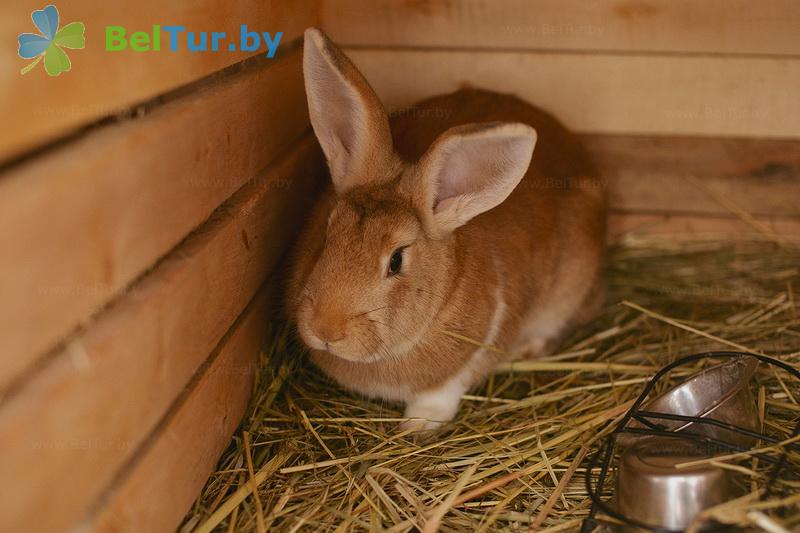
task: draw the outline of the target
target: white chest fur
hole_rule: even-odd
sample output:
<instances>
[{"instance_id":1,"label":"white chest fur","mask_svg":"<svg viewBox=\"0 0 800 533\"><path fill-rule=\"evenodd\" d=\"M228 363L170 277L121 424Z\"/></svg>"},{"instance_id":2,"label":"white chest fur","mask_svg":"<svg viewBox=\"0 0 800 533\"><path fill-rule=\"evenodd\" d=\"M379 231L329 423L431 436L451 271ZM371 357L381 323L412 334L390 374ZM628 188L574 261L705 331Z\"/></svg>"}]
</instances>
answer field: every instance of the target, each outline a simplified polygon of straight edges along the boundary
<instances>
[{"instance_id":1,"label":"white chest fur","mask_svg":"<svg viewBox=\"0 0 800 533\"><path fill-rule=\"evenodd\" d=\"M484 358L488 355L485 346L493 345L496 340L505 318L507 306L504 297L504 286L498 268L498 282L494 292L495 306L486 334L482 342L483 346L474 351L465 365L452 377L437 388L419 393L409 400L405 412L405 417L409 419L403 425L403 429L410 429L416 431L426 431L435 429L453 418L457 412L461 396L482 377L479 370L485 366Z\"/></svg>"}]
</instances>

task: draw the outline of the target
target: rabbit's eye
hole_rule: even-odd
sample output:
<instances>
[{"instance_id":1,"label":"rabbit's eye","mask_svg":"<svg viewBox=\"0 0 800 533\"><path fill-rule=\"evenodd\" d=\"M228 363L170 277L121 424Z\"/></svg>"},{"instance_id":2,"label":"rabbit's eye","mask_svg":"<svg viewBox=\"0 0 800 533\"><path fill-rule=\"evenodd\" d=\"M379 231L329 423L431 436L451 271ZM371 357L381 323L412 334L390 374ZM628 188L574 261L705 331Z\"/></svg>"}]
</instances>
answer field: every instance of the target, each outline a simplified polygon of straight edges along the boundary
<instances>
[{"instance_id":1,"label":"rabbit's eye","mask_svg":"<svg viewBox=\"0 0 800 533\"><path fill-rule=\"evenodd\" d=\"M403 257L403 248L398 248L391 255L388 267L387 277L393 276L399 273L401 269L402 265Z\"/></svg>"}]
</instances>

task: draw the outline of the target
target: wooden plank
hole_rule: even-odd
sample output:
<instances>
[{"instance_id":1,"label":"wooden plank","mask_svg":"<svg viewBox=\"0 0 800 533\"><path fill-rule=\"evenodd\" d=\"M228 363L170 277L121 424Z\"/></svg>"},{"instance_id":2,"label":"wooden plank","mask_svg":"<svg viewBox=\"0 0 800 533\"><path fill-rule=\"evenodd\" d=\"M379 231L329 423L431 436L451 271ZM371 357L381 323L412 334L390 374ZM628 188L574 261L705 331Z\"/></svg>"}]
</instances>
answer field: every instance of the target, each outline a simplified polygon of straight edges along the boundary
<instances>
[{"instance_id":1,"label":"wooden plank","mask_svg":"<svg viewBox=\"0 0 800 533\"><path fill-rule=\"evenodd\" d=\"M611 242L617 242L631 237L644 236L657 236L674 240L690 239L757 240L776 240L772 237L757 230L740 219L728 216L706 216L663 213L659 214L631 212L612 212L609 218L608 236ZM756 220L767 227L778 236L781 241L800 243L800 219L795 218L765 217L756 217Z\"/></svg>"},{"instance_id":2,"label":"wooden plank","mask_svg":"<svg viewBox=\"0 0 800 533\"><path fill-rule=\"evenodd\" d=\"M162 31L161 52L140 52L129 50L110 52L105 50L105 27L112 25L126 27L128 35L135 31L152 31L152 25L184 25L188 31L227 32L231 39L238 36L241 23L257 31L283 31L279 51L301 35L304 28L318 22L318 0L239 2L221 2L216 0L180 1L143 0L136 2L116 2L100 4L91 0L76 0L58 4L62 25L75 21L85 22L86 49L68 51L73 69L57 77L48 77L41 65L22 77L19 70L31 61L18 58L16 44L17 34L36 31L31 20L31 13L47 4L36 0L17 0L3 3L0 9L0 41L7 44L0 48L0 115L9 126L0 132L0 162L13 156L103 117L115 115L128 107L206 76L222 68L263 52L227 51L227 43L217 52L191 52L183 44L178 51L168 50L168 34Z\"/></svg>"},{"instance_id":3,"label":"wooden plank","mask_svg":"<svg viewBox=\"0 0 800 533\"><path fill-rule=\"evenodd\" d=\"M149 433L264 280L285 249L319 187L314 177L324 177L322 157L310 136L284 156L262 176L248 183L193 235L158 264L156 268L106 309L83 333L74 338L19 390L0 405L0 468L4 482L0 489L0 531L57 531L80 519L115 473Z\"/></svg>"},{"instance_id":4,"label":"wooden plank","mask_svg":"<svg viewBox=\"0 0 800 533\"><path fill-rule=\"evenodd\" d=\"M263 345L270 308L269 286L259 292L220 346L218 355L212 355L207 369L191 386L188 395L171 408L173 412L131 468L129 475L109 489L100 509L82 522L77 530L102 532L139 531L154 532L175 530L196 498L225 448L230 444L230 439L244 412L251 392L259 351Z\"/></svg>"},{"instance_id":5,"label":"wooden plank","mask_svg":"<svg viewBox=\"0 0 800 533\"><path fill-rule=\"evenodd\" d=\"M0 257L4 258L3 274L0 278L0 353L9 355L0 358L0 398L13 379L162 256L209 216L210 212L302 134L308 124L301 69L301 53L299 49L285 59L243 71L162 106L142 118L100 128L83 138L14 168L0 177Z\"/></svg>"},{"instance_id":6,"label":"wooden plank","mask_svg":"<svg viewBox=\"0 0 800 533\"><path fill-rule=\"evenodd\" d=\"M649 52L800 55L800 40L796 37L800 23L800 4L794 0L767 0L756 2L740 0L597 0L590 2L583 0L462 0L455 2L389 0L324 0L322 6L323 26L335 40L350 45L373 46L501 48L508 49L593 50L632 52Z\"/></svg>"},{"instance_id":7,"label":"wooden plank","mask_svg":"<svg viewBox=\"0 0 800 533\"><path fill-rule=\"evenodd\" d=\"M800 217L800 141L778 140L602 135L587 135L582 137L608 186L611 207L627 211L641 211L706 215L732 215L731 211L714 196L721 196L752 215L779 217Z\"/></svg>"},{"instance_id":8,"label":"wooden plank","mask_svg":"<svg viewBox=\"0 0 800 533\"><path fill-rule=\"evenodd\" d=\"M516 94L554 113L576 131L598 133L767 137L800 138L800 101L792 87L800 86L800 59L650 56L598 54L375 49L348 49L349 53L390 109L403 108L424 97L452 91L464 84Z\"/></svg>"}]
</instances>

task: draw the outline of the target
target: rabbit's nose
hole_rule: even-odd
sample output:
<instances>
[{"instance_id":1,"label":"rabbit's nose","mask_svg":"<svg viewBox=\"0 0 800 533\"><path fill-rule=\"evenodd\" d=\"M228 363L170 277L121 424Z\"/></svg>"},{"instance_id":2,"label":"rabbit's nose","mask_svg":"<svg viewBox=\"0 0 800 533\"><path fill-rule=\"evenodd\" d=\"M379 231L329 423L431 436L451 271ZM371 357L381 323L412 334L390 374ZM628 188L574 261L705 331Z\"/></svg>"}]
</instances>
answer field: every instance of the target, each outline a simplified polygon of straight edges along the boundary
<instances>
[{"instance_id":1,"label":"rabbit's nose","mask_svg":"<svg viewBox=\"0 0 800 533\"><path fill-rule=\"evenodd\" d=\"M346 323L346 319L345 314L326 311L321 313L318 309L311 320L311 328L315 334L323 343L328 344L345 339Z\"/></svg>"}]
</instances>

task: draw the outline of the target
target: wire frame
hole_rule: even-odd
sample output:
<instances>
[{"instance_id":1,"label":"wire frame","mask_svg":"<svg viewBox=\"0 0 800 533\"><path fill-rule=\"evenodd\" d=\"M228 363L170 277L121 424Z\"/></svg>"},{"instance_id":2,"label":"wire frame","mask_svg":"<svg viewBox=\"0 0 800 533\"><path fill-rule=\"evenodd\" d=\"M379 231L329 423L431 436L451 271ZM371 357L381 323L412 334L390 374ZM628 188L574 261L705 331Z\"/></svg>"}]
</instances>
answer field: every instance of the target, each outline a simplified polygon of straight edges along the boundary
<instances>
[{"instance_id":1,"label":"wire frame","mask_svg":"<svg viewBox=\"0 0 800 533\"><path fill-rule=\"evenodd\" d=\"M586 459L585 479L586 489L592 501L592 507L581 528L582 533L590 533L598 526L597 513L601 512L629 526L659 533L679 533L683 531L643 523L623 515L602 497L608 477L609 470L615 455L618 435L625 433L646 436L686 438L702 442L721 451L736 452L748 452L752 450L729 442L689 431L671 431L657 424L657 420L668 420L715 426L776 445L780 440L770 436L715 419L660 413L642 410L641 406L662 378L674 369L703 359L753 357L764 363L785 370L800 382L800 371L785 362L764 355L735 351L710 351L687 356L677 360L659 370L647 384L638 398L601 445L599 450ZM762 499L768 497L774 489L774 484L786 467L786 448L778 458L759 453L752 453L751 456L772 465ZM626 427L631 420L635 420L645 427L639 428ZM792 438L800 434L800 420L794 427ZM786 446L800 452L800 443L794 442ZM593 484L593 473L599 464L600 470L597 476L597 483Z\"/></svg>"}]
</instances>

